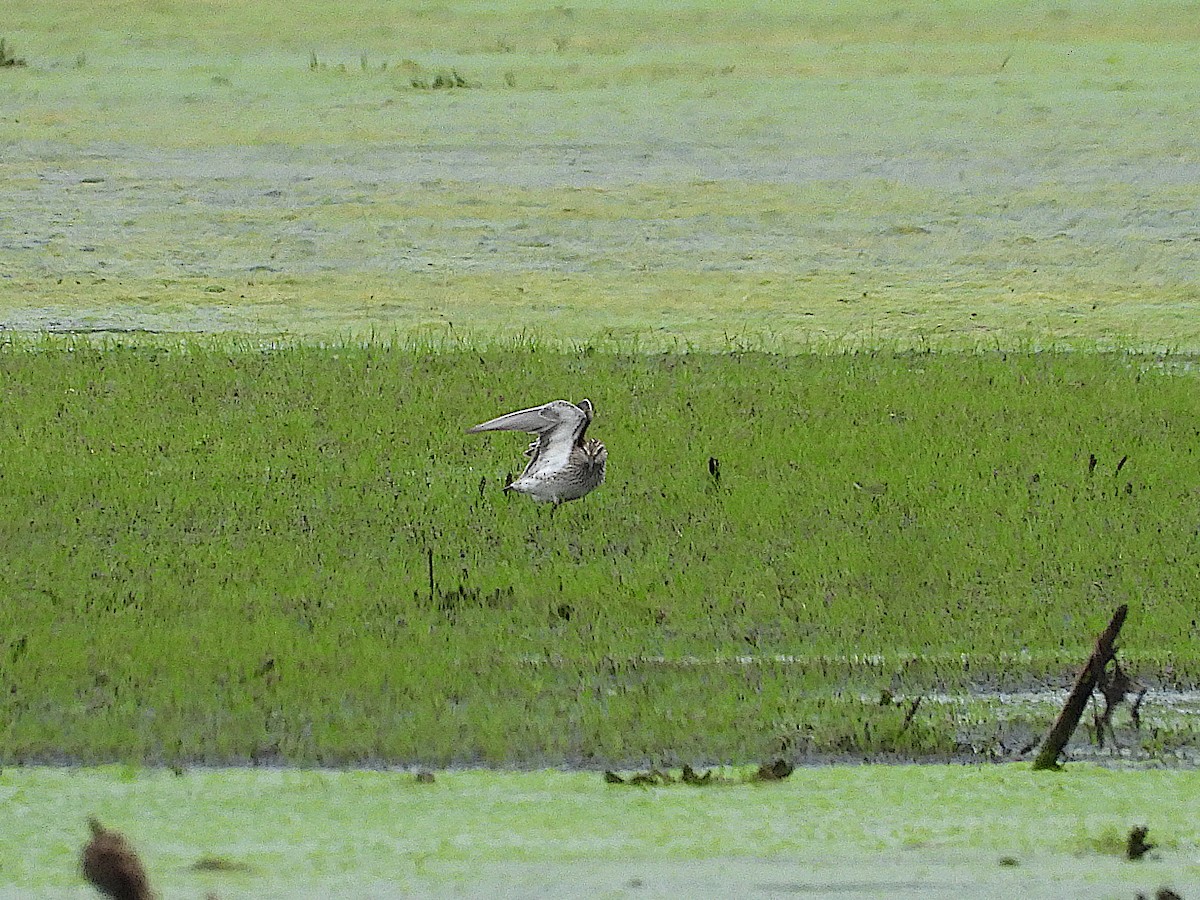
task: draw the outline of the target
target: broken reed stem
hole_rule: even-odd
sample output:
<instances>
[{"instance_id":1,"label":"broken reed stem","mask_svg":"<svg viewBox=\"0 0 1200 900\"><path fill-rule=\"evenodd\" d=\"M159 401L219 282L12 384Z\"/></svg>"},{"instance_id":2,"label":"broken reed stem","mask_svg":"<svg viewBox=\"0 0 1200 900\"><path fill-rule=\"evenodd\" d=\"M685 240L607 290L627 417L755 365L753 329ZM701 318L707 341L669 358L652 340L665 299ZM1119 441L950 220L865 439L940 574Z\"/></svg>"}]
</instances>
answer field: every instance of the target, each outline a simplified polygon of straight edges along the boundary
<instances>
[{"instance_id":1,"label":"broken reed stem","mask_svg":"<svg viewBox=\"0 0 1200 900\"><path fill-rule=\"evenodd\" d=\"M1095 648L1083 668L1057 719L1048 731L1033 763L1033 770L1057 769L1059 756L1075 729L1105 667L1115 653L1114 645L1128 613L1128 604L1123 604L1118 607L1108 625L1098 638Z\"/></svg>"},{"instance_id":2,"label":"broken reed stem","mask_svg":"<svg viewBox=\"0 0 1200 900\"><path fill-rule=\"evenodd\" d=\"M431 608L435 605L436 599L433 552L432 548L427 548L428 579L429 587L429 597Z\"/></svg>"}]
</instances>

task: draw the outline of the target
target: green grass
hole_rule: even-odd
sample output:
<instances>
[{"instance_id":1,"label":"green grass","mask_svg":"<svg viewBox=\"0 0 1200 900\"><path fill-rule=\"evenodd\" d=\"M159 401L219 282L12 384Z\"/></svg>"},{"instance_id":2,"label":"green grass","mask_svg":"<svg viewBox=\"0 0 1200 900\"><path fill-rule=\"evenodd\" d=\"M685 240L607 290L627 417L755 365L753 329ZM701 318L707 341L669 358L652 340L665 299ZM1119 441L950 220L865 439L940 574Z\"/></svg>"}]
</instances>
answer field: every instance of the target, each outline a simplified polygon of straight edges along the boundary
<instances>
[{"instance_id":1,"label":"green grass","mask_svg":"<svg viewBox=\"0 0 1200 900\"><path fill-rule=\"evenodd\" d=\"M502 348L435 351L379 345L258 349L210 343L131 347L14 343L0 355L0 518L5 600L0 609L0 759L476 763L752 762L777 753L944 755L970 751L979 737L970 710L928 703L906 724L904 706L879 704L881 689L912 696L935 690L1028 685L1069 674L1119 601L1132 605L1122 656L1148 683L1193 685L1198 669L1192 604L1198 585L1196 395L1191 358L1090 354L629 354ZM465 436L463 428L510 408L587 393L599 409L594 429L612 453L607 485L556 513L499 492L525 444L515 436ZM1155 745L1166 752L1192 742L1185 724ZM720 459L720 484L708 475L709 456ZM1001 752L994 735L981 752Z\"/></svg>"},{"instance_id":2,"label":"green grass","mask_svg":"<svg viewBox=\"0 0 1200 900\"><path fill-rule=\"evenodd\" d=\"M153 883L167 897L196 897L210 891L224 898L364 896L705 896L805 894L890 897L919 895L1128 898L1168 884L1189 897L1200 885L1195 858L1200 842L1194 814L1200 780L1193 771L1114 772L1082 766L1060 774L1033 774L1025 767L832 767L798 770L785 782L758 786L636 789L606 786L597 773L439 773L435 785L418 785L408 773L363 771L195 770L176 776L167 771L114 768L74 770L6 769L0 776L7 817L0 834L1 882L15 898L79 897L77 854L86 837L86 815L124 832L143 855ZM1138 864L1123 860L1124 835L1141 824L1160 849ZM241 868L236 871L196 871L196 862L216 857Z\"/></svg>"},{"instance_id":3,"label":"green grass","mask_svg":"<svg viewBox=\"0 0 1200 900\"><path fill-rule=\"evenodd\" d=\"M608 5L303 3L93 4L12 0L0 28L29 64L0 77L0 178L6 186L0 224L0 321L12 329L135 328L322 336L454 327L490 335L535 331L573 341L638 335L647 347L680 343L720 350L728 335L967 348L1062 342L1200 350L1196 287L1200 71L1191 63L1198 25L1186 4L845 3L807 8L781 3ZM435 92L412 87L457 71L473 88Z\"/></svg>"}]
</instances>

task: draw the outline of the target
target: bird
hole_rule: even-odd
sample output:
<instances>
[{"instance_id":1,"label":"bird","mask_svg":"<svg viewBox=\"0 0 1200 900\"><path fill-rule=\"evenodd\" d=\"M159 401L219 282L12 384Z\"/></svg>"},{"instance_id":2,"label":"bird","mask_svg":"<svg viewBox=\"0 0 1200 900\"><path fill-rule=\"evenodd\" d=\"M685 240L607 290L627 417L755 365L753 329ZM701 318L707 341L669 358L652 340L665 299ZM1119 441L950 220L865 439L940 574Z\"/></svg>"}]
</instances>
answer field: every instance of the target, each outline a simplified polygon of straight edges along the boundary
<instances>
[{"instance_id":1,"label":"bird","mask_svg":"<svg viewBox=\"0 0 1200 900\"><path fill-rule=\"evenodd\" d=\"M146 872L138 855L121 833L104 828L96 818L89 818L88 822L92 836L81 853L81 867L83 875L101 894L114 900L152 900L156 896L151 890Z\"/></svg>"},{"instance_id":2,"label":"bird","mask_svg":"<svg viewBox=\"0 0 1200 900\"><path fill-rule=\"evenodd\" d=\"M552 502L555 507L564 502L581 498L602 484L605 478L607 454L605 446L598 440L584 438L594 415L593 405L587 398L577 405L565 400L555 400L540 406L511 412L467 429L467 434L491 431L518 431L538 435L525 453L529 460L522 474L503 489L524 494L539 502Z\"/></svg>"}]
</instances>

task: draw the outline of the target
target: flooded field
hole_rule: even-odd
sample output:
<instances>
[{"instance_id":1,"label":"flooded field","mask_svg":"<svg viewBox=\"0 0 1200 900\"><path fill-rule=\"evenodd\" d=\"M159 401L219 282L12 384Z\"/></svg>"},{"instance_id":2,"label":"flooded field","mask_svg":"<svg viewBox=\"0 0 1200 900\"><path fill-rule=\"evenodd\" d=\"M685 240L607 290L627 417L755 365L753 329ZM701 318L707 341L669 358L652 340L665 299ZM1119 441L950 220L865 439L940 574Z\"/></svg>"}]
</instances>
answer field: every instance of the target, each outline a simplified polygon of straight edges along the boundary
<instances>
[{"instance_id":1,"label":"flooded field","mask_svg":"<svg viewBox=\"0 0 1200 900\"><path fill-rule=\"evenodd\" d=\"M637 339L642 346L723 348L743 340L782 345L1025 346L1049 343L1191 349L1199 347L1200 147L1189 29L1167 3L1090 12L906 5L881 18L851 4L841 17L781 8L648 8L629 18L596 8L516 6L479 17L447 7L402 10L357 29L315 5L313 16L260 35L269 14L190 22L186 39L166 11L144 18L138 40L99 28L39 28L44 5L19 3L12 42L30 64L2 72L0 251L0 328L76 332L243 332L308 336L428 331L489 337L531 332L571 343ZM421 86L452 70L465 85L436 90ZM81 22L64 8L60 23Z\"/></svg>"}]
</instances>

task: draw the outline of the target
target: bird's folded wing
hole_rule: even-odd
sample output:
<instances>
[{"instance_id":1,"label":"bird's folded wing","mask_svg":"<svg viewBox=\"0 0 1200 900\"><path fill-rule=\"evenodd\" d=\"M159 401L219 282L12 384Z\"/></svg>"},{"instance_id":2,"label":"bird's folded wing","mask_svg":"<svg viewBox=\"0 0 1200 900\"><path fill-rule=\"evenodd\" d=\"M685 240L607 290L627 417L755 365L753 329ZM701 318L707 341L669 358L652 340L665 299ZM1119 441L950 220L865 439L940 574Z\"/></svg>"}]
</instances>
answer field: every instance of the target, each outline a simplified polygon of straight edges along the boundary
<instances>
[{"instance_id":1,"label":"bird's folded wing","mask_svg":"<svg viewBox=\"0 0 1200 900\"><path fill-rule=\"evenodd\" d=\"M467 429L467 433L476 433L488 431L517 431L535 434L539 434L555 426L555 422L543 416L542 411L544 407L539 406L506 414Z\"/></svg>"},{"instance_id":2,"label":"bird's folded wing","mask_svg":"<svg viewBox=\"0 0 1200 900\"><path fill-rule=\"evenodd\" d=\"M588 417L584 410L567 401L557 400L541 406L509 413L468 429L468 433L499 430L520 431L538 435L538 440L533 443L526 454L531 458L522 477L531 476L538 472L556 470L567 465L578 435L586 428Z\"/></svg>"},{"instance_id":3,"label":"bird's folded wing","mask_svg":"<svg viewBox=\"0 0 1200 900\"><path fill-rule=\"evenodd\" d=\"M475 433L487 431L519 431L533 434L542 435L557 428L566 426L566 430L573 434L578 425L586 421L585 412L573 404L563 400L557 400L540 406L508 413L468 429L466 433Z\"/></svg>"}]
</instances>

